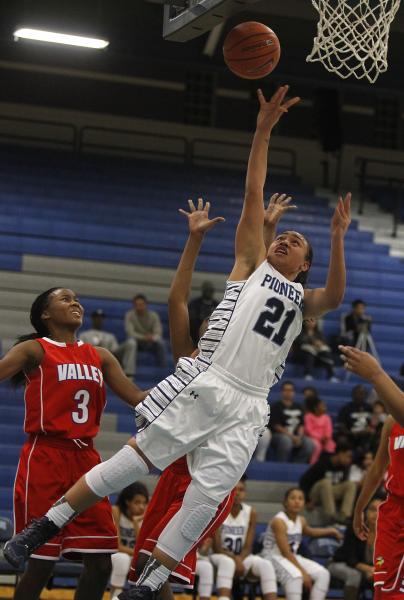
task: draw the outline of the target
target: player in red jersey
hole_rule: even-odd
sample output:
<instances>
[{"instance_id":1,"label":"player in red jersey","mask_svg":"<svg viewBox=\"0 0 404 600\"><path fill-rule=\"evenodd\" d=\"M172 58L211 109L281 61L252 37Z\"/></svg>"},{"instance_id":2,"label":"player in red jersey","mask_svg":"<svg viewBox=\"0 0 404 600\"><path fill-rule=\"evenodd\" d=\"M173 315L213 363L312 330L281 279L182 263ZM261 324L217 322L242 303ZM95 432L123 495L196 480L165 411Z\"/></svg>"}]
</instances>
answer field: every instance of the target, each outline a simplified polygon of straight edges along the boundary
<instances>
[{"instance_id":1,"label":"player in red jersey","mask_svg":"<svg viewBox=\"0 0 404 600\"><path fill-rule=\"evenodd\" d=\"M389 600L398 600L403 598L404 588L404 434L404 429L390 415L384 424L380 443L374 462L367 473L355 508L354 519L354 530L359 539L366 539L368 532L364 518L364 510L370 501L383 480L387 468L386 488L388 492L388 498L379 506L374 553L374 599L380 600L385 598Z\"/></svg>"},{"instance_id":2,"label":"player in red jersey","mask_svg":"<svg viewBox=\"0 0 404 600\"><path fill-rule=\"evenodd\" d=\"M22 449L14 486L15 532L21 531L33 518L41 516L45 507L51 507L62 495L65 490L92 467L100 462L99 454L93 447L93 439L99 431L100 418L106 402L104 380L118 396L131 405L137 404L145 395L124 374L118 362L109 351L76 340L76 332L82 324L84 311L74 292L67 289L53 288L39 295L32 305L30 319L36 333L23 337L0 361L0 380L11 378L15 383L25 380L25 414L24 429L29 437ZM116 531L108 498L104 498L100 503L84 512L46 544L38 548L29 560L26 570L15 590L14 600L36 600L50 577L56 560L61 556L82 557L84 568L74 600L101 600L109 577L111 566L110 554L116 551L117 545Z\"/></svg>"},{"instance_id":3,"label":"player in red jersey","mask_svg":"<svg viewBox=\"0 0 404 600\"><path fill-rule=\"evenodd\" d=\"M199 199L197 210L191 200L189 202L190 212L180 211L187 215L189 224L189 236L171 286L168 304L171 347L175 363L181 357L197 354L190 332L190 324L188 308L188 302L194 268L205 233L223 219L219 217L209 220L210 204ZM129 577L129 582L136 582L136 572L140 573L153 550L157 539L167 524L180 508L186 491L191 481L191 476L188 469L186 456L184 456L165 469L160 477L148 507L137 539ZM226 518L231 509L234 493L232 492L220 505L216 515L202 537L178 565L170 577L170 581L192 588L194 583L197 554L197 548L202 541L213 534ZM172 596L170 585L166 582L161 591L165 599ZM207 318L202 325L200 334L204 334L207 324Z\"/></svg>"}]
</instances>

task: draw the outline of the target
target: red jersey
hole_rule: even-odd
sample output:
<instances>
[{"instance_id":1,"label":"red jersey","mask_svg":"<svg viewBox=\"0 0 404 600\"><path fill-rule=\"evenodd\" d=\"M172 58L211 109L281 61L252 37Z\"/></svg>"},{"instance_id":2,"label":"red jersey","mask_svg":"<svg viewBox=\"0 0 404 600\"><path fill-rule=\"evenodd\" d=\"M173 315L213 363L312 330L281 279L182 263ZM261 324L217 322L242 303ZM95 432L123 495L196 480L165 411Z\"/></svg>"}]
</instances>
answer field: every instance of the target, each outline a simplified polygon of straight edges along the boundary
<instances>
[{"instance_id":1,"label":"red jersey","mask_svg":"<svg viewBox=\"0 0 404 600\"><path fill-rule=\"evenodd\" d=\"M40 366L26 374L24 431L33 434L46 434L69 439L92 438L96 436L99 430L100 420L106 402L106 398L100 356L94 347L79 341L73 345L54 341L48 338L37 339L45 352Z\"/></svg>"},{"instance_id":2,"label":"red jersey","mask_svg":"<svg viewBox=\"0 0 404 600\"><path fill-rule=\"evenodd\" d=\"M390 464L387 472L386 487L387 491L392 495L397 497L404 498L404 428L397 423L394 423L389 438L389 446Z\"/></svg>"}]
</instances>

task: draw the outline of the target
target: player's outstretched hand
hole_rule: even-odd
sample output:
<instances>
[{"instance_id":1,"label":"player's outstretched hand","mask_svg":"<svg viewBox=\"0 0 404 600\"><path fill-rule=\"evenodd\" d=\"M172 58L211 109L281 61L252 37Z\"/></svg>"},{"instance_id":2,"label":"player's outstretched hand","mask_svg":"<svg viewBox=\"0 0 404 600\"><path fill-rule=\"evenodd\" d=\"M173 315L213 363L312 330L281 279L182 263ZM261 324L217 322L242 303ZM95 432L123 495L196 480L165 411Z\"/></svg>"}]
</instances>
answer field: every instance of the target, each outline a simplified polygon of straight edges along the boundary
<instances>
[{"instance_id":1,"label":"player's outstretched hand","mask_svg":"<svg viewBox=\"0 0 404 600\"><path fill-rule=\"evenodd\" d=\"M382 370L380 365L376 359L368 353L353 347L340 345L339 350L341 351L344 362L344 367L348 370L360 376L369 381L374 377L374 375Z\"/></svg>"},{"instance_id":2,"label":"player's outstretched hand","mask_svg":"<svg viewBox=\"0 0 404 600\"><path fill-rule=\"evenodd\" d=\"M192 199L188 199L189 208L189 212L179 208L179 212L188 218L189 231L191 235L203 235L218 223L226 221L223 217L217 217L213 219L209 219L210 202L204 203L202 198L199 197L197 207L195 207Z\"/></svg>"},{"instance_id":3,"label":"player's outstretched hand","mask_svg":"<svg viewBox=\"0 0 404 600\"><path fill-rule=\"evenodd\" d=\"M341 196L335 209L333 217L331 223L331 234L336 234L340 233L344 236L350 224L351 220L351 193L347 193L344 199Z\"/></svg>"},{"instance_id":4,"label":"player's outstretched hand","mask_svg":"<svg viewBox=\"0 0 404 600\"><path fill-rule=\"evenodd\" d=\"M365 541L369 533L368 525L367 527L365 520L364 512L355 510L354 514L353 523L353 529L355 534L360 540Z\"/></svg>"},{"instance_id":5,"label":"player's outstretched hand","mask_svg":"<svg viewBox=\"0 0 404 600\"><path fill-rule=\"evenodd\" d=\"M261 89L257 89L257 93L260 106L259 113L257 119L257 130L263 131L265 133L269 133L279 120L284 113L288 112L289 109L300 101L300 97L294 97L285 101L285 97L289 89L288 85L280 87L275 93L269 101L267 101Z\"/></svg>"},{"instance_id":6,"label":"player's outstretched hand","mask_svg":"<svg viewBox=\"0 0 404 600\"><path fill-rule=\"evenodd\" d=\"M287 211L297 209L297 206L293 204L290 204L292 197L286 194L282 194L275 193L271 197L266 208L264 218L264 225L276 225L282 217Z\"/></svg>"}]
</instances>

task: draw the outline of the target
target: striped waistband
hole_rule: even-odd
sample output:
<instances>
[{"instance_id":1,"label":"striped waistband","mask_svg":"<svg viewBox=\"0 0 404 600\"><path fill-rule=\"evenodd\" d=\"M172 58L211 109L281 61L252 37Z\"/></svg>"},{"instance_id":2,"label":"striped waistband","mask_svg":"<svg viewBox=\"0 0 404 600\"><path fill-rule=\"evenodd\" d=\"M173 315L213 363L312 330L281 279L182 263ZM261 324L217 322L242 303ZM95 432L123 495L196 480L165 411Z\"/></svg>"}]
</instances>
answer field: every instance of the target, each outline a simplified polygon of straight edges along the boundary
<instances>
[{"instance_id":1,"label":"striped waistband","mask_svg":"<svg viewBox=\"0 0 404 600\"><path fill-rule=\"evenodd\" d=\"M54 436L49 436L37 434L30 434L28 440L29 443L36 443L36 445L42 445L49 446L66 450L86 450L93 449L93 438L87 438L73 439L61 438Z\"/></svg>"}]
</instances>

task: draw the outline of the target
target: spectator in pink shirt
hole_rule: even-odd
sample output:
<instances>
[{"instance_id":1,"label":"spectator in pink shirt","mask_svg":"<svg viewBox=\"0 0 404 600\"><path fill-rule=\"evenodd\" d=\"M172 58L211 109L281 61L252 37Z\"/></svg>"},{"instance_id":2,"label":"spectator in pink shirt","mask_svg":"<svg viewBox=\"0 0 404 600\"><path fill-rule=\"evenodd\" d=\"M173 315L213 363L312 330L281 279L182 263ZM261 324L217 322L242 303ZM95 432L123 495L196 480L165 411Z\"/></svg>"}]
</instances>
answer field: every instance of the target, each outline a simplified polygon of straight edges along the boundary
<instances>
[{"instance_id":1,"label":"spectator in pink shirt","mask_svg":"<svg viewBox=\"0 0 404 600\"><path fill-rule=\"evenodd\" d=\"M316 463L322 452L326 452L331 453L335 451L336 444L333 439L333 425L330 417L326 412L327 408L325 402L318 397L307 397L306 404L307 411L304 417L304 427L305 435L311 438L315 446L310 460L310 464Z\"/></svg>"}]
</instances>

